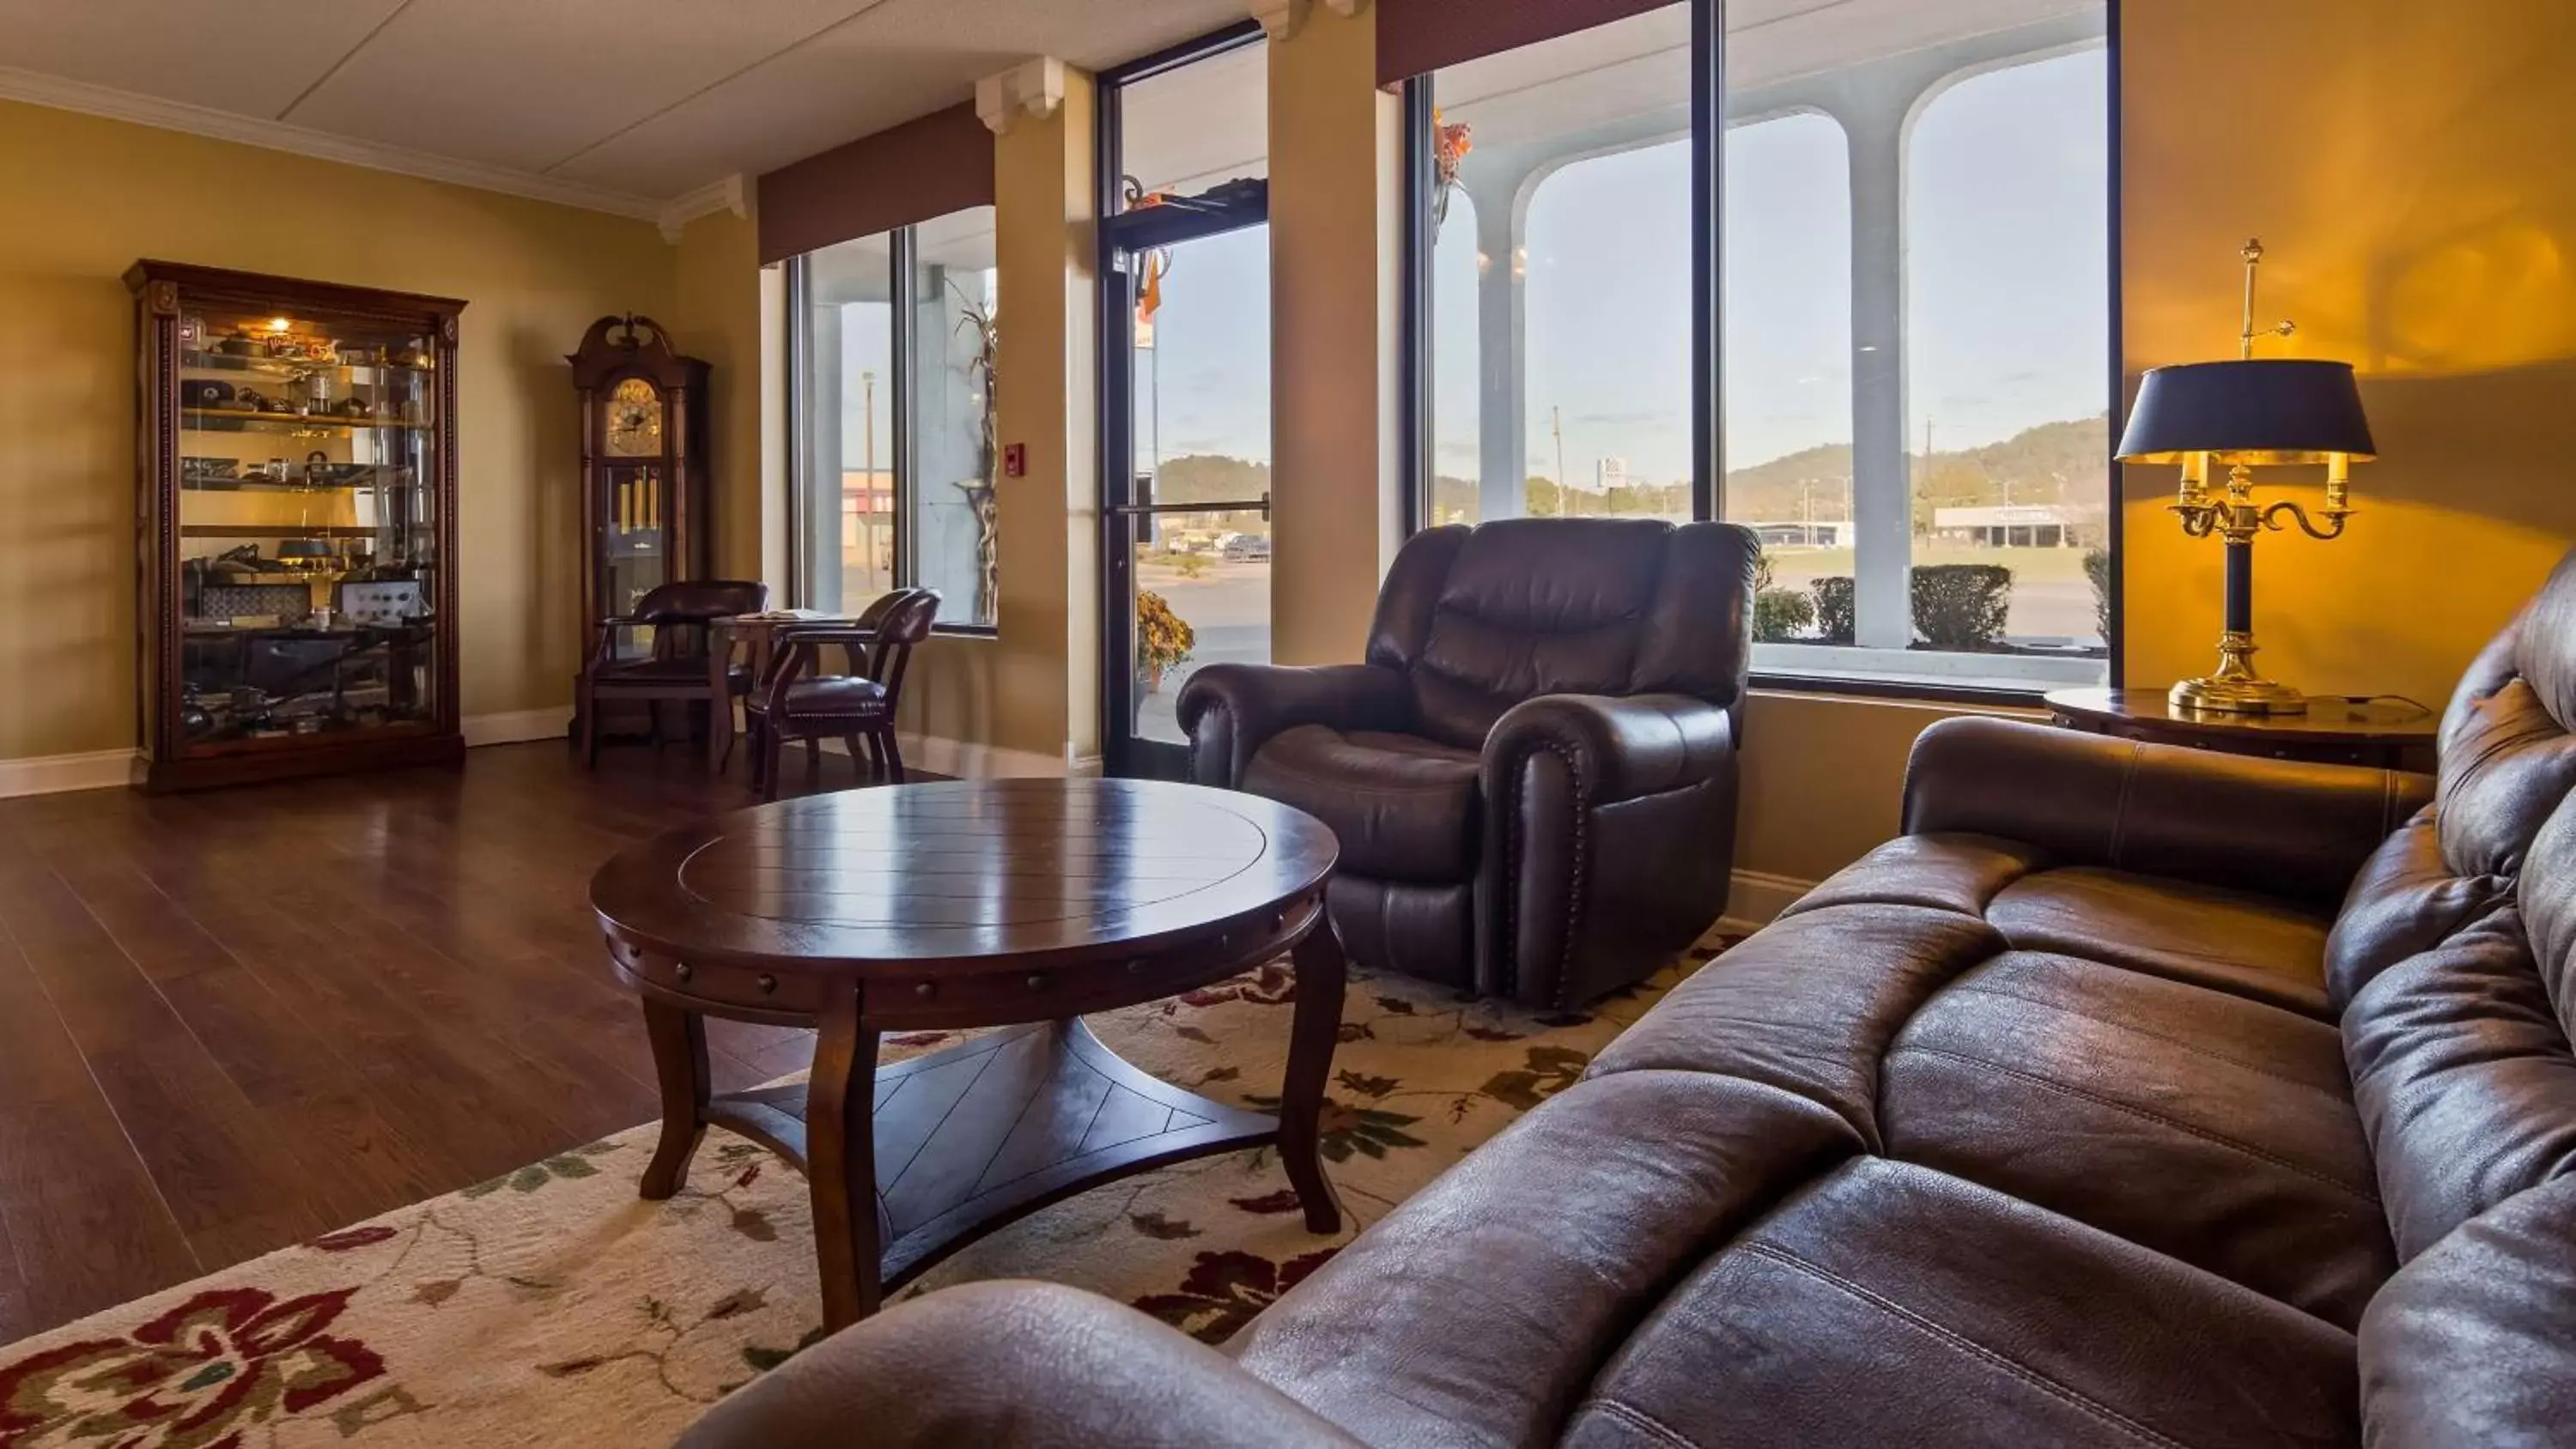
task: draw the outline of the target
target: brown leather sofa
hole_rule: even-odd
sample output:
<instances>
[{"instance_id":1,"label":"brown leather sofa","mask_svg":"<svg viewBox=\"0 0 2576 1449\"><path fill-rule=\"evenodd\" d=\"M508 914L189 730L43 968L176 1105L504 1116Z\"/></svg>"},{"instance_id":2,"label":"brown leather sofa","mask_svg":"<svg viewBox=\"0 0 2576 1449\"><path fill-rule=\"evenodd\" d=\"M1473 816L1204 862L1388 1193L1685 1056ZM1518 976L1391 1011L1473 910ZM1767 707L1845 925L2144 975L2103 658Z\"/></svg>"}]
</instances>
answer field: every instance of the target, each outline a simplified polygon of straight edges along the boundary
<instances>
[{"instance_id":1,"label":"brown leather sofa","mask_svg":"<svg viewBox=\"0 0 2576 1449\"><path fill-rule=\"evenodd\" d=\"M1217 1351L1109 1302L1038 1284L988 1284L929 1296L822 1344L714 1411L689 1445L1155 1445L2576 1444L2576 1052L2576 569L2566 567L2471 671L2443 721L2440 779L2208 755L1981 718L1944 722L1921 737L1905 783L1905 832L1674 991L1560 1093L1368 1231Z\"/></svg>"},{"instance_id":2,"label":"brown leather sofa","mask_svg":"<svg viewBox=\"0 0 2576 1449\"><path fill-rule=\"evenodd\" d=\"M1198 783L1247 791L1303 808L1334 829L1343 852L1328 904L1352 960L1544 1009L1569 1007L1653 974L1722 915L1729 890L1756 546L1746 529L1715 523L1676 526L1651 520L1547 519L1428 529L1402 548L1383 585L1363 665L1312 668L1214 664L1195 673L1176 703Z\"/></svg>"}]
</instances>

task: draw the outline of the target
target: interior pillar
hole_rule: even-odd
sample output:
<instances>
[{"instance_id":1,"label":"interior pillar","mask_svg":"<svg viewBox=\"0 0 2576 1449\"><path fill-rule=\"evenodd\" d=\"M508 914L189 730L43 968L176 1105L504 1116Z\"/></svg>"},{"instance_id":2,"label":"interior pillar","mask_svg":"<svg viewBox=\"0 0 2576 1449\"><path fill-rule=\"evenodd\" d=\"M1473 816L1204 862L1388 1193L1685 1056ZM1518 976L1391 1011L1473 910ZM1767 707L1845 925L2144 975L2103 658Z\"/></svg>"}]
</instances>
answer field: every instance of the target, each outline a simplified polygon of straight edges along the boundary
<instances>
[{"instance_id":1,"label":"interior pillar","mask_svg":"<svg viewBox=\"0 0 2576 1449\"><path fill-rule=\"evenodd\" d=\"M990 724L985 736L1007 750L1048 757L1077 772L1096 770L1101 752L1099 717L1100 571L1096 349L1097 313L1094 87L1089 76L1037 60L979 87L979 107L997 132L996 203L999 344L995 372L1000 443L1026 452L1023 475L1002 477L997 500L998 638L990 643L989 690L977 703Z\"/></svg>"},{"instance_id":2,"label":"interior pillar","mask_svg":"<svg viewBox=\"0 0 2576 1449\"><path fill-rule=\"evenodd\" d=\"M1363 6L1351 17L1314 5L1270 40L1269 105L1271 235L1273 264L1273 658L1291 664L1355 661L1362 654L1383 569L1401 540L1399 386L1400 105L1375 84L1375 15Z\"/></svg>"}]
</instances>

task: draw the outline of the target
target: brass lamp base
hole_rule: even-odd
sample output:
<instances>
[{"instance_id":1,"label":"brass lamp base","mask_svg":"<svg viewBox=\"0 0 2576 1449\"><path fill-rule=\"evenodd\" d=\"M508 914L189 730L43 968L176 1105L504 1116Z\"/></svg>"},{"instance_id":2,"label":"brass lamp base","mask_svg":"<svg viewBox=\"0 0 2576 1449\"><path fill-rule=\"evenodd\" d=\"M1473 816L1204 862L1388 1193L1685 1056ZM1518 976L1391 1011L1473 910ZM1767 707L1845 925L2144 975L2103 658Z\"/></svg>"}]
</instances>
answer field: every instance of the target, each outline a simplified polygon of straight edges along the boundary
<instances>
[{"instance_id":1,"label":"brass lamp base","mask_svg":"<svg viewBox=\"0 0 2576 1449\"><path fill-rule=\"evenodd\" d=\"M2169 702L2176 711L2270 717L2300 716L2308 711L2307 699L2296 689L2258 676L2250 661L2257 650L2250 632L2230 632L2221 638L2221 666L2215 675L2178 682L2169 692Z\"/></svg>"}]
</instances>

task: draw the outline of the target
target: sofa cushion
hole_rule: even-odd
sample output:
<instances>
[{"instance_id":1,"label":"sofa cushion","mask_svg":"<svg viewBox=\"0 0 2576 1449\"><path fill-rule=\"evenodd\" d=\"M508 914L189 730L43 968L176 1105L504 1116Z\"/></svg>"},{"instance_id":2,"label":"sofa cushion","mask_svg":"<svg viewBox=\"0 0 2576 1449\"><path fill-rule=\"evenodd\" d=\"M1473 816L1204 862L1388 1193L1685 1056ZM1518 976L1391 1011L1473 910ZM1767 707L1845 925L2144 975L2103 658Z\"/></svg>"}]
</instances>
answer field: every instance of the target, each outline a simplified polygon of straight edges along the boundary
<instances>
[{"instance_id":1,"label":"sofa cushion","mask_svg":"<svg viewBox=\"0 0 2576 1449\"><path fill-rule=\"evenodd\" d=\"M1879 846L1858 861L1836 873L1781 912L1785 917L1831 906L1867 902L1910 905L1980 916L1999 892L2041 865L2043 857L2035 847L1991 837L1959 834L1905 836Z\"/></svg>"},{"instance_id":2,"label":"sofa cushion","mask_svg":"<svg viewBox=\"0 0 2576 1449\"><path fill-rule=\"evenodd\" d=\"M2354 880L2326 943L2325 964L2329 997L2340 1012L2383 970L2433 947L2477 919L2513 900L2513 878L2498 875L2454 876L2443 856L2436 812L2428 806L2380 845Z\"/></svg>"},{"instance_id":3,"label":"sofa cushion","mask_svg":"<svg viewBox=\"0 0 2576 1449\"><path fill-rule=\"evenodd\" d=\"M1648 615L1665 575L1672 525L1653 520L1586 520L1587 527L1569 530L1556 520L1510 520L1479 527L1460 546L1443 580L1422 652L1411 668L1421 729L1452 746L1479 748L1497 720L1513 706L1541 694L1628 694Z\"/></svg>"},{"instance_id":4,"label":"sofa cushion","mask_svg":"<svg viewBox=\"0 0 2576 1449\"><path fill-rule=\"evenodd\" d=\"M2576 1174L2576 1060L2535 967L2518 911L2506 908L2438 946L2383 972L2354 999L2342 1022L2357 1102L2376 1154L2378 1174L2400 1255L2410 1259L2496 1204L2551 1179Z\"/></svg>"},{"instance_id":5,"label":"sofa cushion","mask_svg":"<svg viewBox=\"0 0 2576 1449\"><path fill-rule=\"evenodd\" d=\"M2345 1445L2358 1438L2354 1340L2345 1332L2230 1283L2003 1195L1912 1165L1863 1158L1849 1163L1745 1233L1663 1303L1600 1375L1562 1442L1572 1446L1999 1445L2107 1443L2196 1446Z\"/></svg>"},{"instance_id":6,"label":"sofa cushion","mask_svg":"<svg viewBox=\"0 0 2576 1449\"><path fill-rule=\"evenodd\" d=\"M2350 1330L2395 1265L2368 1150L2352 1102L2335 1028L2273 1006L2078 958L2017 953L1997 958L1960 978L1915 1016L1886 1056L1879 1118L1889 1154L1968 1178L2235 1281Z\"/></svg>"},{"instance_id":7,"label":"sofa cushion","mask_svg":"<svg viewBox=\"0 0 2576 1449\"><path fill-rule=\"evenodd\" d=\"M1576 1085L1534 1110L1380 1222L1264 1312L1228 1345L1244 1367L1368 1443L1430 1446L1547 1443L1595 1374L1643 1315L1716 1246L1793 1190L1860 1149L1856 1135L1830 1112L1779 1090L1705 1074L1642 1072Z\"/></svg>"},{"instance_id":8,"label":"sofa cushion","mask_svg":"<svg viewBox=\"0 0 2576 1449\"><path fill-rule=\"evenodd\" d=\"M2331 1018L2323 978L2323 953L2329 922L2277 898L2165 878L2090 867L2043 871L2017 880L1996 895L1985 915L2017 949L2075 955L2221 990L2314 1016Z\"/></svg>"},{"instance_id":9,"label":"sofa cushion","mask_svg":"<svg viewBox=\"0 0 2576 1449\"><path fill-rule=\"evenodd\" d=\"M1340 869L1376 879L1437 883L1472 881L1477 871L1480 830L1479 754L1414 736L1371 732L1343 733L1321 725L1307 725L1277 734L1256 753L1241 785L1246 791L1297 807L1325 822L1341 842Z\"/></svg>"},{"instance_id":10,"label":"sofa cushion","mask_svg":"<svg viewBox=\"0 0 2576 1449\"><path fill-rule=\"evenodd\" d=\"M1876 1118L1881 1056L1911 1015L1952 979L2004 948L1993 928L1970 916L1920 906L1855 903L1789 915L1734 948L1671 992L1594 1060L1591 1075L1670 1069L1718 1073L1778 1087L1828 1107L1848 1120L1874 1151L1880 1144Z\"/></svg>"},{"instance_id":11,"label":"sofa cushion","mask_svg":"<svg viewBox=\"0 0 2576 1449\"><path fill-rule=\"evenodd\" d=\"M2359 1338L2361 1385L2371 1444L2386 1449L2448 1449L2449 1445L2563 1445L2576 1422L2576 1347L2571 1347L2570 1323L2576 1323L2576 1178L2569 1177L2515 1197L2473 1220L2400 1271L2368 1310Z\"/></svg>"}]
</instances>

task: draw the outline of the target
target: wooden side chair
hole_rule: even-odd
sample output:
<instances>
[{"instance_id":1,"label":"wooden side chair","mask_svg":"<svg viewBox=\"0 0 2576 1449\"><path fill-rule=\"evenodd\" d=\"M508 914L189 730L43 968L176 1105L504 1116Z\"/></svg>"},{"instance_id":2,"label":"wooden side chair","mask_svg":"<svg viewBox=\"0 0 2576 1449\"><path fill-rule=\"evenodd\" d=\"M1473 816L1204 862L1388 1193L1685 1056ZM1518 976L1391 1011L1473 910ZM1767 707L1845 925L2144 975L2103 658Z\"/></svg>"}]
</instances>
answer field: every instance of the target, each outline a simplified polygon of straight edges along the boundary
<instances>
[{"instance_id":1,"label":"wooden side chair","mask_svg":"<svg viewBox=\"0 0 2576 1449\"><path fill-rule=\"evenodd\" d=\"M866 760L887 783L902 783L906 777L896 734L896 713L912 650L929 637L943 598L936 590L906 589L878 599L853 624L800 625L780 632L770 673L745 703L753 747L754 783L764 800L776 800L780 788L781 756L788 740L804 740L809 774L819 774L821 740L844 739L854 762ZM848 674L822 673L822 650L837 645L847 660Z\"/></svg>"},{"instance_id":2,"label":"wooden side chair","mask_svg":"<svg viewBox=\"0 0 2576 1449\"><path fill-rule=\"evenodd\" d=\"M734 700L748 695L753 685L748 668L729 668L720 686L710 668L711 628L716 620L763 611L768 603L767 585L748 581L707 580L666 583L647 592L630 615L603 619L577 685L578 707L586 764L595 767L601 742L600 709L603 703L642 701L648 709L655 744L661 741L660 707L664 702L705 703L710 712L731 710ZM646 627L653 629L652 653L641 658L620 655L618 641L621 631Z\"/></svg>"}]
</instances>

